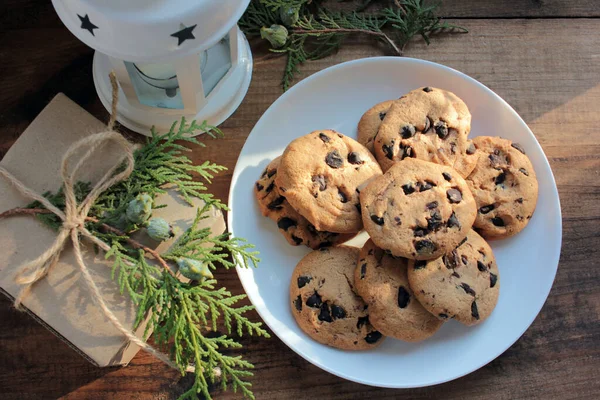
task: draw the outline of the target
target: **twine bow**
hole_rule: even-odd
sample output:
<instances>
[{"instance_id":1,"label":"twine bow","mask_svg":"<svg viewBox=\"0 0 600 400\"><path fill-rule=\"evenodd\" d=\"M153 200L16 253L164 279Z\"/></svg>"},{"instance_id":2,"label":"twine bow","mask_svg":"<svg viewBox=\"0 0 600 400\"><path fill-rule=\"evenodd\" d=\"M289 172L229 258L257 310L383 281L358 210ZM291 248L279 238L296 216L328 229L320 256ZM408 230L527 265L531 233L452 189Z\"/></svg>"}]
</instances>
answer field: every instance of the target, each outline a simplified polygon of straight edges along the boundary
<instances>
[{"instance_id":1,"label":"twine bow","mask_svg":"<svg viewBox=\"0 0 600 400\"><path fill-rule=\"evenodd\" d=\"M54 243L48 249L35 259L19 267L15 279L16 283L23 285L13 304L18 308L22 308L21 304L35 283L44 278L57 263L69 237L72 243L77 264L94 301L98 304L104 314L118 330L132 342L173 368L180 369L177 365L171 361L167 355L155 349L124 327L108 307L84 262L81 250L80 237L84 237L105 251L110 250L110 246L96 237L85 227L86 217L100 194L115 184L129 177L134 168L134 160L132 146L121 134L113 130L116 116L116 106L118 89L115 76L111 72L111 81L113 85L113 101L112 114L106 131L91 135L76 142L69 148L63 157L61 167L61 174L65 199L65 208L64 212L55 206L43 196L27 187L4 168L0 166L0 174L24 196L30 199L39 201L43 206L61 219L62 225ZM105 173L82 202L78 205L74 191L75 177L80 169L99 147L110 142L117 144L123 152L122 162L117 163ZM69 170L71 158L77 153L87 148L87 152L76 162L72 171ZM193 372L195 367L188 366L186 371ZM124 163L124 169L117 173Z\"/></svg>"}]
</instances>

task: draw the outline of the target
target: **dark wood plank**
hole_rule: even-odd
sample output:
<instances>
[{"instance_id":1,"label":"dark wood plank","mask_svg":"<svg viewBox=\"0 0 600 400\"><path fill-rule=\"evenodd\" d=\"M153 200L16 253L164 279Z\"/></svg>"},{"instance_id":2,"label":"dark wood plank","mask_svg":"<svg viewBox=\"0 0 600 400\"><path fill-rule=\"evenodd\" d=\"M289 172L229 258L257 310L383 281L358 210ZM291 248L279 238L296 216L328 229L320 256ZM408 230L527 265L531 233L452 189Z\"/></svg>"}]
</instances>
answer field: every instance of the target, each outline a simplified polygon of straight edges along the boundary
<instances>
[{"instance_id":1,"label":"dark wood plank","mask_svg":"<svg viewBox=\"0 0 600 400\"><path fill-rule=\"evenodd\" d=\"M356 399L490 398L495 399L526 398L594 399L600 397L600 382L597 378L600 365L600 236L598 225L600 218L600 155L600 66L597 62L600 20L566 20L461 20L472 32L467 35L443 37L426 46L416 43L408 48L407 55L440 62L470 74L503 96L528 122L550 159L561 195L564 221L564 245L557 278L547 303L535 322L519 341L497 359L478 371L456 381L432 387L409 390L378 389L344 381L313 366L296 355L275 337L270 340L242 338L244 356L255 364L254 393L261 399L299 398ZM175 398L189 382L146 354L140 352L128 367L105 369L94 368L27 316L16 312L4 298L0 303L0 391L8 399L48 398L99 399ZM51 74L26 68L10 70L8 77L0 73L0 87L11 86L5 81L32 82L29 97L14 88L10 98L0 99L0 149L6 149L49 98L59 90L65 90L89 111L105 120L107 115L94 94L90 75L91 59L89 50L72 44L72 50L59 53L39 47L38 63L46 63L56 69ZM246 137L260 116L281 93L279 83L283 59L260 60L262 53L254 53L258 60L248 95L234 116L222 125L227 137L219 140L206 139L208 147L192 153L196 162L208 159L225 165L231 169L218 177L211 188L217 196L226 200L233 167ZM368 41L357 39L337 55L303 66L302 78L333 64L357 58L383 54ZM234 271L220 271L216 278L234 293L243 293ZM217 398L236 398L240 396L214 389ZM23 37L37 30L33 28L23 30ZM2 43L0 54L9 54ZM20 61L3 58L3 62L16 63ZM476 8L478 2L464 2ZM21 45L35 48L34 43Z\"/></svg>"},{"instance_id":2,"label":"dark wood plank","mask_svg":"<svg viewBox=\"0 0 600 400\"><path fill-rule=\"evenodd\" d=\"M484 0L474 1L452 0L441 0L440 16L451 18L549 18L582 17L587 18L600 16L600 3L596 1L584 0L567 1L561 0L518 0L508 1Z\"/></svg>"}]
</instances>

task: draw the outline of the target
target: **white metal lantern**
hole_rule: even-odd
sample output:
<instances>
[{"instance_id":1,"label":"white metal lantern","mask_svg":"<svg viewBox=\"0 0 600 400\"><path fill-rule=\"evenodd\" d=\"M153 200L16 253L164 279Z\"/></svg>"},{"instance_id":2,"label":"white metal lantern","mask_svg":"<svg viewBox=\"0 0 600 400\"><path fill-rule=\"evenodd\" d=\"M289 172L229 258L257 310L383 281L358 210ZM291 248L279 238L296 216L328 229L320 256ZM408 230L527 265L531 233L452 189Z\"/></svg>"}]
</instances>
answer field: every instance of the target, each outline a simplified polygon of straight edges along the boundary
<instances>
[{"instance_id":1,"label":"white metal lantern","mask_svg":"<svg viewBox=\"0 0 600 400\"><path fill-rule=\"evenodd\" d=\"M104 106L110 111L112 91L108 75L111 70L115 71L121 89L117 120L134 131L148 135L153 125L160 130L167 130L173 122L183 116L189 119L206 120L212 125L219 125L236 110L248 90L252 71L252 57L247 40L236 24L251 0L51 0L61 20L73 34L96 51L93 63L93 76L96 89Z\"/></svg>"}]
</instances>

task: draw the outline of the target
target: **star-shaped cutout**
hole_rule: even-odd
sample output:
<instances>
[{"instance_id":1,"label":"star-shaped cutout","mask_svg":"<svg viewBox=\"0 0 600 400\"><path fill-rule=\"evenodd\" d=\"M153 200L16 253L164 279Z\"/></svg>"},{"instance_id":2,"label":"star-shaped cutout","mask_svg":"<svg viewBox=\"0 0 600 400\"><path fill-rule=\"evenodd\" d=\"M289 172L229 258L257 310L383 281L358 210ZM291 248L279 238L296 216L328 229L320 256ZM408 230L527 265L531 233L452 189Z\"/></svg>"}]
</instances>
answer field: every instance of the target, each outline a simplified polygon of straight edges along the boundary
<instances>
[{"instance_id":1,"label":"star-shaped cutout","mask_svg":"<svg viewBox=\"0 0 600 400\"><path fill-rule=\"evenodd\" d=\"M77 14L81 22L81 28L84 29L88 30L94 37L95 35L93 30L95 29L99 29L98 26L94 25L90 20L88 14L86 14L84 18L81 15Z\"/></svg>"},{"instance_id":2,"label":"star-shaped cutout","mask_svg":"<svg viewBox=\"0 0 600 400\"><path fill-rule=\"evenodd\" d=\"M178 40L178 46L180 46L185 40L190 39L195 39L195 37L192 33L192 32L198 24L194 24L194 25L187 27L185 27L180 30L179 31L172 34L169 36L176 37Z\"/></svg>"}]
</instances>

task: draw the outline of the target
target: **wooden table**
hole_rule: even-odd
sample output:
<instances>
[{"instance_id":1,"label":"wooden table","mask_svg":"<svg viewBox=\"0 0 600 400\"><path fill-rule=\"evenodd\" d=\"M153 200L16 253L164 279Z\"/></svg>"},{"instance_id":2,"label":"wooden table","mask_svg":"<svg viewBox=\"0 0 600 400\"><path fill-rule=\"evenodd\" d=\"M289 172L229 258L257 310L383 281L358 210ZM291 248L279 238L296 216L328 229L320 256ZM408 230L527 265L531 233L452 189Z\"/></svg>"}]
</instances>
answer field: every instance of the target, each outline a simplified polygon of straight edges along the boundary
<instances>
[{"instance_id":1,"label":"wooden table","mask_svg":"<svg viewBox=\"0 0 600 400\"><path fill-rule=\"evenodd\" d=\"M278 340L242 338L244 356L256 366L253 391L258 399L352 399L491 398L495 399L540 398L547 399L600 398L600 18L600 2L585 0L518 0L509 6L494 0L445 0L440 14L468 28L470 34L439 37L428 47L418 41L409 46L405 55L439 62L462 71L484 83L510 103L531 127L548 156L558 184L563 211L564 229L562 256L554 287L541 313L522 338L496 360L466 377L438 386L409 390L378 389L345 381L309 364ZM92 51L73 37L59 21L48 1L4 0L0 6L0 158L49 100L60 90L105 122L108 116L95 94L91 73ZM97 399L174 398L190 383L142 351L126 368L99 369L91 365L29 317L14 310L6 299L0 299L0 399L46 398ZM260 60L265 50L256 47L253 81L242 105L222 126L226 136L220 140L204 139L209 146L194 153L195 161L210 159L231 168L216 179L210 190L226 201L233 167L245 139L260 116L281 93L280 80L284 59ZM381 48L362 38L354 38L339 54L302 66L302 77L346 60L385 54ZM217 273L218 280L235 293L243 292L235 271ZM216 398L240 398L230 392L224 393L214 390Z\"/></svg>"}]
</instances>

